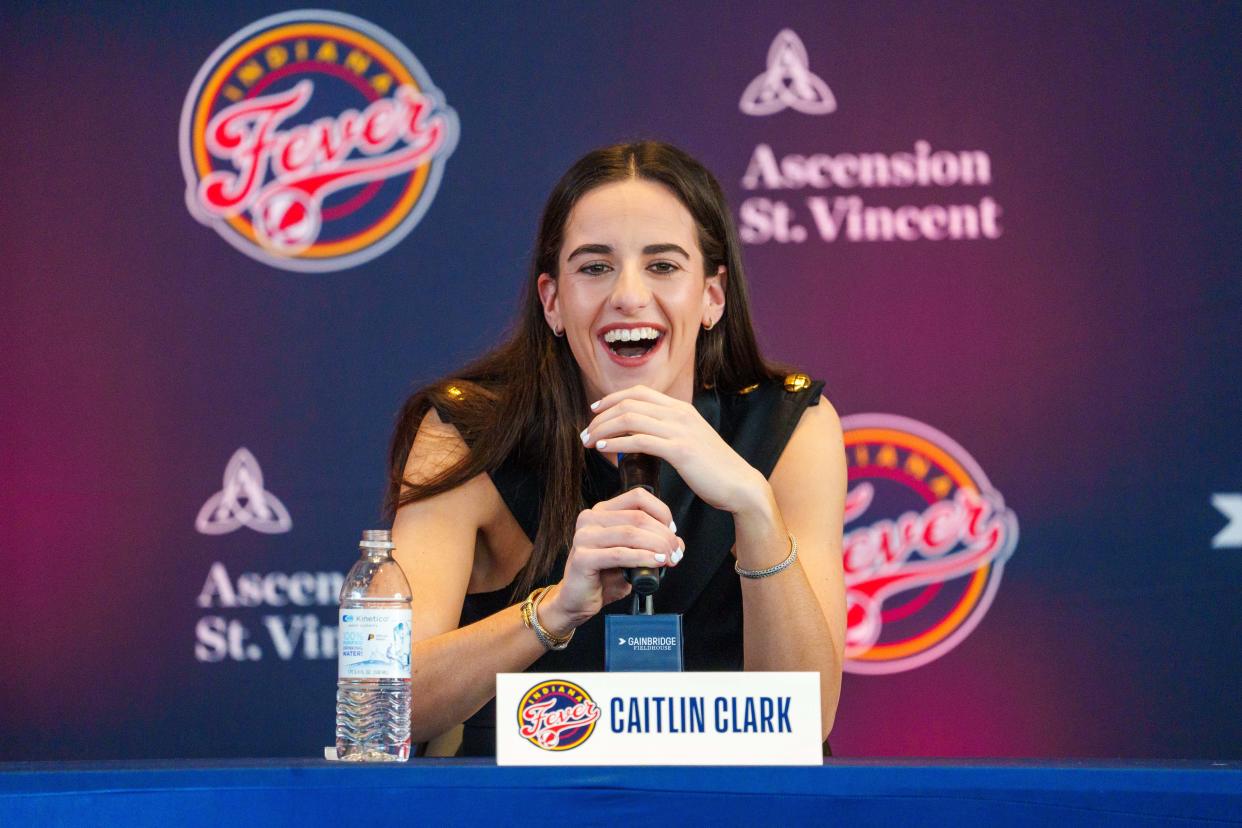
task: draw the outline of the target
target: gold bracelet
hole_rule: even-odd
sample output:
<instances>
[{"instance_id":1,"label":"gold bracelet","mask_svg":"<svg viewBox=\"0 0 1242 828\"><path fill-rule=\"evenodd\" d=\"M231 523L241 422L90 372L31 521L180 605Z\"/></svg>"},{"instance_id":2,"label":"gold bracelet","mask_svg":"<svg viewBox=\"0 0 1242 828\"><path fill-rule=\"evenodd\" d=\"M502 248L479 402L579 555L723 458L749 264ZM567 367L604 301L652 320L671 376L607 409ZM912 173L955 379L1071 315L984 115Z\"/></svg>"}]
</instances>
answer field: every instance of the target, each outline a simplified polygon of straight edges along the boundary
<instances>
[{"instance_id":1,"label":"gold bracelet","mask_svg":"<svg viewBox=\"0 0 1242 828\"><path fill-rule=\"evenodd\" d=\"M571 629L568 634L561 636L556 636L549 632L539 621L537 613L538 605L550 587L541 587L534 590L521 605L521 614L524 625L533 631L547 650L564 650L568 645L574 634L575 630Z\"/></svg>"}]
</instances>

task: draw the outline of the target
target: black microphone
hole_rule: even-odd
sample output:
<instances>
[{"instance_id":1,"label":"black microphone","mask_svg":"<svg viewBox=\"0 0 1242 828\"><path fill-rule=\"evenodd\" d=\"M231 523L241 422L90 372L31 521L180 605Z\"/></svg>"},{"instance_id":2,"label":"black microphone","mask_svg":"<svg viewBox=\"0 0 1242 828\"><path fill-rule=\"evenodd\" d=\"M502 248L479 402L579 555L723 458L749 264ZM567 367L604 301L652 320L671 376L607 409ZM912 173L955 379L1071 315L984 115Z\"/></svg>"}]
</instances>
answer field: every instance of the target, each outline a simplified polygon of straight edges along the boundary
<instances>
[{"instance_id":1,"label":"black microphone","mask_svg":"<svg viewBox=\"0 0 1242 828\"><path fill-rule=\"evenodd\" d=\"M659 498L659 478L660 458L637 453L624 453L619 460L622 492L637 488L642 488ZM636 596L650 596L659 588L663 570L655 567L631 567L625 569L625 578L632 586Z\"/></svg>"}]
</instances>

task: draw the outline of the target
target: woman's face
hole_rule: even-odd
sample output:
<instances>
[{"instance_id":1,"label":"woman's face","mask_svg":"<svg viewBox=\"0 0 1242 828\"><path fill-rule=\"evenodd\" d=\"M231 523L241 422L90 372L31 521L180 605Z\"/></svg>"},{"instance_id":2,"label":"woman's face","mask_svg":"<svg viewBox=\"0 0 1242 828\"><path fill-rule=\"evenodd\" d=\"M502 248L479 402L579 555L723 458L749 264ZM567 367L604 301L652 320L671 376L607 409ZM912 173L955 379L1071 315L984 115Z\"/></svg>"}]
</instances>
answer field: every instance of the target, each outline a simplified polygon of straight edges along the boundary
<instances>
[{"instance_id":1,"label":"woman's face","mask_svg":"<svg viewBox=\"0 0 1242 828\"><path fill-rule=\"evenodd\" d=\"M558 261L559 278L541 273L538 285L548 324L556 331L563 330L591 400L639 383L688 402L693 395L696 338L702 325L717 323L724 309L724 268L706 278L693 217L672 191L659 184L638 178L600 186L581 196L568 217Z\"/></svg>"}]
</instances>

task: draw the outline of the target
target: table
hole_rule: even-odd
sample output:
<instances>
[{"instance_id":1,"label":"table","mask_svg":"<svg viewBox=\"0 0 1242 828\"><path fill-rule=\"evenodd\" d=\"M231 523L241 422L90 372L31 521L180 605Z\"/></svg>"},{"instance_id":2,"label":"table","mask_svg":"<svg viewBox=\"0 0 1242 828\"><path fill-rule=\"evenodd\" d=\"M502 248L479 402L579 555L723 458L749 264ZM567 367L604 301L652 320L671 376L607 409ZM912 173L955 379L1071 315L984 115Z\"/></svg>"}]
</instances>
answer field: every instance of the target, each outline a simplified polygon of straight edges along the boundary
<instances>
[{"instance_id":1,"label":"table","mask_svg":"<svg viewBox=\"0 0 1242 828\"><path fill-rule=\"evenodd\" d=\"M414 759L403 765L357 765L319 760L251 760L43 763L0 763L0 826L71 824L284 826L358 824L405 826L543 824L714 825L833 824L866 825L1142 825L1242 823L1242 762L1147 762L938 760L902 761L827 759L822 767L499 768L490 760Z\"/></svg>"}]
</instances>

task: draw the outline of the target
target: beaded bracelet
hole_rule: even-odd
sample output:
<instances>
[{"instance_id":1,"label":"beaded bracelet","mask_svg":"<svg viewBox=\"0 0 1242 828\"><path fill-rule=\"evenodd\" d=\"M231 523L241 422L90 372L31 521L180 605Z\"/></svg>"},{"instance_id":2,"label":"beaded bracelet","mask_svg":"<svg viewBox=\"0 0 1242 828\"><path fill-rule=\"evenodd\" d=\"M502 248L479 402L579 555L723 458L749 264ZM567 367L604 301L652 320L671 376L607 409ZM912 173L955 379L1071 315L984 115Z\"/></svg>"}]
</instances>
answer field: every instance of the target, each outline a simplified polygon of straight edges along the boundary
<instances>
[{"instance_id":1,"label":"beaded bracelet","mask_svg":"<svg viewBox=\"0 0 1242 828\"><path fill-rule=\"evenodd\" d=\"M571 629L566 636L555 636L543 627L539 621L537 613L538 605L549 588L542 587L533 591L521 605L521 614L524 625L533 631L547 650L564 650L568 645L574 634L575 630Z\"/></svg>"},{"instance_id":2,"label":"beaded bracelet","mask_svg":"<svg viewBox=\"0 0 1242 828\"><path fill-rule=\"evenodd\" d=\"M758 579L765 578L780 572L793 564L797 557L797 542L795 537L792 533L788 533L790 542L790 551L786 559L775 565L764 569L754 570L744 569L735 561L735 570L738 575L750 579Z\"/></svg>"}]
</instances>

